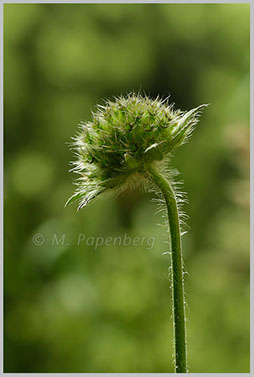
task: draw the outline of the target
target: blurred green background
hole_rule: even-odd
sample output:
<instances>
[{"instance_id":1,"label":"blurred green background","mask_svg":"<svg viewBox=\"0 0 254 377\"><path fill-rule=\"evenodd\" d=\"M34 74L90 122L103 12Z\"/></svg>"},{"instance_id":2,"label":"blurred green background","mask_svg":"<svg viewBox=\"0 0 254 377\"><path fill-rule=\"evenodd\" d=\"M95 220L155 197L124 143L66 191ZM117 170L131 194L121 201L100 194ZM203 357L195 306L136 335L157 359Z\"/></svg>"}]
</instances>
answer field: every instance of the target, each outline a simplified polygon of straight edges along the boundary
<instances>
[{"instance_id":1,"label":"blurred green background","mask_svg":"<svg viewBox=\"0 0 254 377\"><path fill-rule=\"evenodd\" d=\"M173 372L173 357L170 278L168 280L169 255L164 253L168 249L162 215L156 214L157 204L150 201L153 195L136 190L116 198L108 197L77 213L74 205L64 209L64 204L73 191L73 175L67 172L73 156L68 146L80 120L89 120L91 111L102 99L140 89L153 97L170 95L177 108L188 110L202 103L209 103L189 144L178 150L172 162L180 171L190 201L184 208L190 217L188 233L183 236L186 281L188 344L188 359L190 372L249 372L249 51L249 5L231 4L220 5L204 4L64 4L4 4L4 62L5 188L4 327L4 372ZM80 233L93 237L123 236L136 237L155 237L154 247L149 250L146 246L103 246L96 248L83 242L78 247L77 240ZM64 242L52 244L54 233L59 240L64 233ZM40 232L45 239L32 238Z\"/></svg>"}]
</instances>

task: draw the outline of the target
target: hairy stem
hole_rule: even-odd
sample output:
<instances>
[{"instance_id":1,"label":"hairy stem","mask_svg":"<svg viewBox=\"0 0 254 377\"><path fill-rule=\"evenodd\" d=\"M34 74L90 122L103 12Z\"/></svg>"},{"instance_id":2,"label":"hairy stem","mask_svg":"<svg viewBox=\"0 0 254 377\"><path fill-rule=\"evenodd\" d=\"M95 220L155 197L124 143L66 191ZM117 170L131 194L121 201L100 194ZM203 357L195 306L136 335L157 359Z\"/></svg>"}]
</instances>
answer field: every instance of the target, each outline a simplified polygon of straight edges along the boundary
<instances>
[{"instance_id":1,"label":"hairy stem","mask_svg":"<svg viewBox=\"0 0 254 377\"><path fill-rule=\"evenodd\" d=\"M158 172L156 168L150 168L149 170L150 178L157 186L161 191L166 201L171 242L172 267L173 303L174 337L175 335L175 369L176 373L187 373L186 348L186 337L185 318L184 295L183 272L183 266L182 253L181 238L179 216L175 194L169 182Z\"/></svg>"}]
</instances>

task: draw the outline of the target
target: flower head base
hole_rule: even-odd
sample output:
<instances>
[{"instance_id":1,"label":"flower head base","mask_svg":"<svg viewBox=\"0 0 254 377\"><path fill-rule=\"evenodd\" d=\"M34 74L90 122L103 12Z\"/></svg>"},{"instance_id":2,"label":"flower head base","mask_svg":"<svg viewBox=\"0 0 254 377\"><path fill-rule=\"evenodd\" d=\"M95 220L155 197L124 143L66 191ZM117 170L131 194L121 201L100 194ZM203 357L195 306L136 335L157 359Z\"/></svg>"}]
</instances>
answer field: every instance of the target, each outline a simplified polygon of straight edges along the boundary
<instances>
[{"instance_id":1,"label":"flower head base","mask_svg":"<svg viewBox=\"0 0 254 377\"><path fill-rule=\"evenodd\" d=\"M77 157L72 170L81 175L77 182L78 188L72 197L68 200L67 205L75 200L80 200L79 210L101 193L108 189L118 190L122 188L125 183L136 177L146 177L150 165L159 161L163 163L174 149L186 142L198 120L199 112L207 105L202 105L186 113L179 110L173 110L173 106L158 98L154 100L134 94L130 94L126 97L116 98L114 102L107 101L104 106L98 106L91 122L81 123L79 134L75 137L73 145Z\"/></svg>"}]
</instances>

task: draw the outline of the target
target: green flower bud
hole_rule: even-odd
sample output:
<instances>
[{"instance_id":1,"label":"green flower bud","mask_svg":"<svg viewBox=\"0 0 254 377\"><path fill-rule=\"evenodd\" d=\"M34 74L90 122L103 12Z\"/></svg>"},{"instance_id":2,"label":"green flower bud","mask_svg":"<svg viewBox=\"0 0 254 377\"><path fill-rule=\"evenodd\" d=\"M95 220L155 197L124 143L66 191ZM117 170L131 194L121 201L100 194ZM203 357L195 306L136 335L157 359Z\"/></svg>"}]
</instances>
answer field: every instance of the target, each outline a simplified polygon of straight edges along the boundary
<instances>
[{"instance_id":1,"label":"green flower bud","mask_svg":"<svg viewBox=\"0 0 254 377\"><path fill-rule=\"evenodd\" d=\"M173 105L159 99L153 100L145 96L130 94L126 97L116 98L114 102L107 101L104 106L97 106L97 111L93 113L92 122L80 123L80 131L74 140L73 146L77 159L73 164L73 171L81 175L77 181L78 188L72 197L68 200L67 204L76 200L80 201L79 210L100 194L107 190L119 191L124 185L147 177L147 173L151 164L167 165L169 157L174 149L186 142L198 120L199 112L207 105L202 105L187 112L173 109Z\"/></svg>"}]
</instances>

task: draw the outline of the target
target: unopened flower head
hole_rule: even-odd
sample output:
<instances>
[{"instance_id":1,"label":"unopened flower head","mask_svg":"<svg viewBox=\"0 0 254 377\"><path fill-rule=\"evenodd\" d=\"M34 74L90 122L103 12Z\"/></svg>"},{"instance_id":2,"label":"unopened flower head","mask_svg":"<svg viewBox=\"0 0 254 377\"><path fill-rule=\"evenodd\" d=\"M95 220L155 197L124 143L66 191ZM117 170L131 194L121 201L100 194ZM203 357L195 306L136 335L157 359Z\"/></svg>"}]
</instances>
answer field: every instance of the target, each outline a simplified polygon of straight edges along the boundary
<instances>
[{"instance_id":1,"label":"unopened flower head","mask_svg":"<svg viewBox=\"0 0 254 377\"><path fill-rule=\"evenodd\" d=\"M77 181L77 189L73 196L68 200L67 204L76 200L80 201L79 209L87 204L98 195L106 190L121 190L128 183L146 177L150 164L162 166L168 163L168 158L174 149L186 142L198 120L198 117L205 104L186 112L173 109L173 105L158 98L154 100L138 94L130 94L126 97L120 97L112 101L107 101L104 106L98 106L92 117L92 121L80 123L80 131L74 140L73 147L76 153L77 160L73 163L73 171L81 175Z\"/></svg>"}]
</instances>

